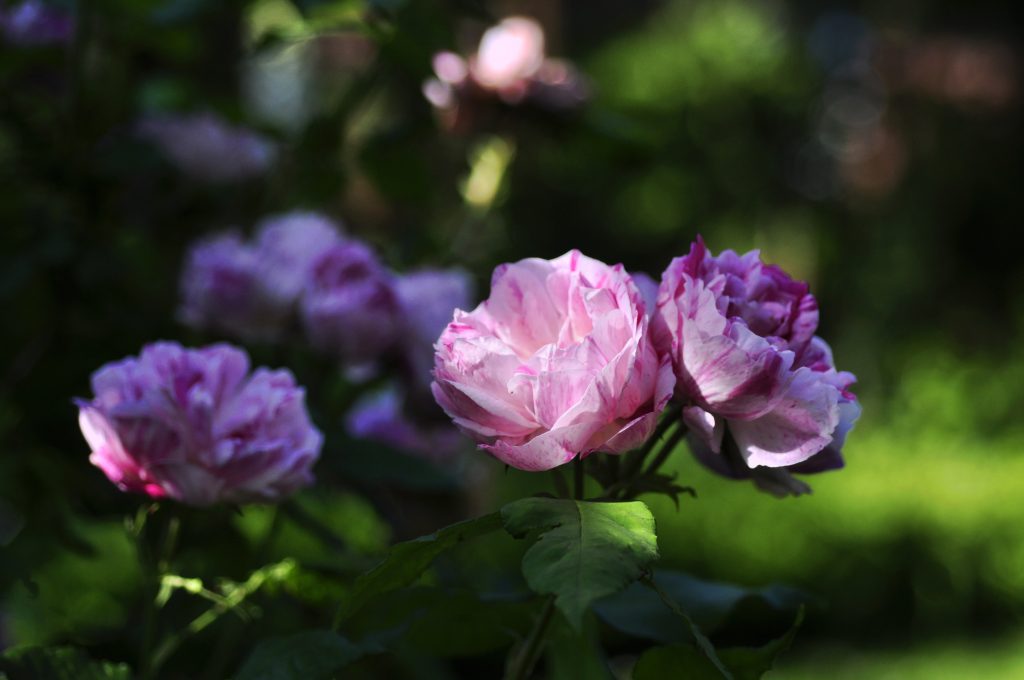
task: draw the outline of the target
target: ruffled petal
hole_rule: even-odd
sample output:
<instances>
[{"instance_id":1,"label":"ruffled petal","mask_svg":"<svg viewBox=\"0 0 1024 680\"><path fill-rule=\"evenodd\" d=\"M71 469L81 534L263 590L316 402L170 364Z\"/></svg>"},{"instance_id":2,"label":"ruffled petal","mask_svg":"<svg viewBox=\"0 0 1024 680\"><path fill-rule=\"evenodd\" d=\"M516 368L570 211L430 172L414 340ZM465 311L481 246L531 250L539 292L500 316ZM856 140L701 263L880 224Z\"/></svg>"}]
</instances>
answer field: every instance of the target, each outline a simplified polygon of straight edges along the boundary
<instances>
[{"instance_id":1,"label":"ruffled petal","mask_svg":"<svg viewBox=\"0 0 1024 680\"><path fill-rule=\"evenodd\" d=\"M747 466L783 467L796 464L806 460L823 449L832 441L834 432L839 422L838 390L810 369L802 368L795 373L793 381L781 402L769 413L757 419L746 421L733 420L728 424Z\"/></svg>"}]
</instances>

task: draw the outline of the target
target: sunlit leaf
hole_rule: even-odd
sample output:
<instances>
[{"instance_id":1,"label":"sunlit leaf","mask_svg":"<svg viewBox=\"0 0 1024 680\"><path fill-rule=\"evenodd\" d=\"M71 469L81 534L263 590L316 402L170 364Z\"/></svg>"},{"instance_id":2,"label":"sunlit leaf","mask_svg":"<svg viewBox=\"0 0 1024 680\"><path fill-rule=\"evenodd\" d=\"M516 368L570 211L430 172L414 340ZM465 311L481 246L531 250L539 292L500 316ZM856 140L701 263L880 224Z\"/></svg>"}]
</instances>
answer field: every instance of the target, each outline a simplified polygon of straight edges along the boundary
<instances>
[{"instance_id":1,"label":"sunlit leaf","mask_svg":"<svg viewBox=\"0 0 1024 680\"><path fill-rule=\"evenodd\" d=\"M545 498L527 498L506 505L501 512L505 529L515 537L539 533L539 538L525 553L522 565L523 573L530 587L538 593L556 595L556 604L575 628L580 629L583 614L593 601L618 591L641 576L643 572L658 556L654 517L643 502L603 503Z\"/></svg>"}]
</instances>

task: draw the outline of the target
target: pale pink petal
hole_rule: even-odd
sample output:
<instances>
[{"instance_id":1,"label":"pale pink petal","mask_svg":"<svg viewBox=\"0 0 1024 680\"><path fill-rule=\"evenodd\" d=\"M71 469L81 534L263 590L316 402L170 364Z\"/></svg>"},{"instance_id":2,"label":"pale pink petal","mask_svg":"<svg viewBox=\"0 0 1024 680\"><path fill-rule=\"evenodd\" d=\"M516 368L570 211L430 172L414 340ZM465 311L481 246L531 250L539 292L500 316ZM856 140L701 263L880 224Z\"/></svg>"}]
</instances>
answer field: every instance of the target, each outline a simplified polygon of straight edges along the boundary
<instances>
[{"instance_id":1,"label":"pale pink petal","mask_svg":"<svg viewBox=\"0 0 1024 680\"><path fill-rule=\"evenodd\" d=\"M748 466L782 467L800 463L825 448L830 442L839 422L838 389L821 379L820 375L806 368L801 368L795 373L793 381L781 402L769 413L757 419L746 421L732 420L728 425Z\"/></svg>"}]
</instances>

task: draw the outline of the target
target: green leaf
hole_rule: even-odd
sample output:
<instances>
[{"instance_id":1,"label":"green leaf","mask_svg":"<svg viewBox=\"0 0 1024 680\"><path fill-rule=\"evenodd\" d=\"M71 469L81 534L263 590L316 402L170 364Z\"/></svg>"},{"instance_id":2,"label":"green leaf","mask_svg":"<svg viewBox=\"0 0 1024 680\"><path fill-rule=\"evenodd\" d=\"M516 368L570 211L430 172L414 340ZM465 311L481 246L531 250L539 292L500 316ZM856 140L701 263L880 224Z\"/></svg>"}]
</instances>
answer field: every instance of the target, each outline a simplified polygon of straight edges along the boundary
<instances>
[{"instance_id":1,"label":"green leaf","mask_svg":"<svg viewBox=\"0 0 1024 680\"><path fill-rule=\"evenodd\" d=\"M30 647L9 651L0 658L0 678L4 675L11 680L131 680L132 676L130 669L127 665L92 660L81 650L69 647L52 648Z\"/></svg>"},{"instance_id":2,"label":"green leaf","mask_svg":"<svg viewBox=\"0 0 1024 680\"><path fill-rule=\"evenodd\" d=\"M600 626L595 616L585 616L583 630L578 633L560 618L556 618L552 623L546 647L546 664L545 668L547 680L609 680L613 677L600 644Z\"/></svg>"},{"instance_id":3,"label":"green leaf","mask_svg":"<svg viewBox=\"0 0 1024 680\"><path fill-rule=\"evenodd\" d=\"M584 612L594 600L616 592L641 576L644 571L658 556L654 517L643 502L608 503L542 498L527 498L506 505L501 512L505 528L513 536L540 535L523 557L522 570L527 582L535 592L555 595L557 605L575 629L579 630Z\"/></svg>"},{"instance_id":4,"label":"green leaf","mask_svg":"<svg viewBox=\"0 0 1024 680\"><path fill-rule=\"evenodd\" d=\"M662 589L686 611L703 632L711 634L727 626L749 628L751 624L775 623L769 630L784 630L791 620L791 615L809 598L798 589L776 584L759 589L703 580L681 572L666 570L656 570L654 579ZM656 593L640 584L633 584L623 591L595 604L594 609L600 618L621 632L667 644L694 641L687 624L667 608ZM779 621L785 615L785 622Z\"/></svg>"},{"instance_id":5,"label":"green leaf","mask_svg":"<svg viewBox=\"0 0 1024 680\"><path fill-rule=\"evenodd\" d=\"M634 667L632 676L633 680L662 680L666 678L685 678L689 680L721 680L722 675L704 655L691 645L676 645L667 647L655 647L643 653Z\"/></svg>"},{"instance_id":6,"label":"green leaf","mask_svg":"<svg viewBox=\"0 0 1024 680\"><path fill-rule=\"evenodd\" d=\"M363 656L368 651L381 651L376 649L367 650L331 631L317 630L284 637L272 638L259 643L236 676L234 680L328 680L336 672Z\"/></svg>"},{"instance_id":7,"label":"green leaf","mask_svg":"<svg viewBox=\"0 0 1024 680\"><path fill-rule=\"evenodd\" d=\"M633 680L659 680L670 677L685 677L689 680L720 680L723 676L710 660L695 647L691 645L680 644L653 648L642 654L633 670ZM755 648L741 647L719 650L718 655L735 680L758 680L773 667L777 656L789 648L804 618L804 611L801 606L792 625L784 635L760 647Z\"/></svg>"},{"instance_id":8,"label":"green leaf","mask_svg":"<svg viewBox=\"0 0 1024 680\"><path fill-rule=\"evenodd\" d=\"M440 554L450 549L464 540L474 538L496 530L501 526L501 520L497 512L477 518L451 525L432 534L394 545L384 560L374 568L357 579L350 596L344 603L338 615L340 621L357 611L375 596L405 587L415 582Z\"/></svg>"},{"instance_id":9,"label":"green leaf","mask_svg":"<svg viewBox=\"0 0 1024 680\"><path fill-rule=\"evenodd\" d=\"M473 592L432 589L433 602L423 601L409 626L404 640L412 647L434 658L463 657L477 656L506 648L518 638L525 637L533 620L534 604L531 600L520 601L504 597L481 597Z\"/></svg>"},{"instance_id":10,"label":"green leaf","mask_svg":"<svg viewBox=\"0 0 1024 680\"><path fill-rule=\"evenodd\" d=\"M697 647L720 674L727 680L733 680L730 673L718 656L714 646L687 612L652 579L648 577L645 581L646 585L656 592L666 606L687 624L690 633L696 643Z\"/></svg>"}]
</instances>

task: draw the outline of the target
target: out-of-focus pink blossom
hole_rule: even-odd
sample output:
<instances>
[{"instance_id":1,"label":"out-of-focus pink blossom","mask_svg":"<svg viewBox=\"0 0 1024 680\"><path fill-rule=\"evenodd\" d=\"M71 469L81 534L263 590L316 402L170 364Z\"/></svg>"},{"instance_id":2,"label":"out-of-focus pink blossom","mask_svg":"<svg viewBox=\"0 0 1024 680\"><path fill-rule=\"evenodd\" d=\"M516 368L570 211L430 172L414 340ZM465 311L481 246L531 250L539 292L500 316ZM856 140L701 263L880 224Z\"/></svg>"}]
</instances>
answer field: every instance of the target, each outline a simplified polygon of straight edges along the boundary
<instances>
[{"instance_id":1,"label":"out-of-focus pink blossom","mask_svg":"<svg viewBox=\"0 0 1024 680\"><path fill-rule=\"evenodd\" d=\"M244 351L224 344L189 350L175 343L161 342L146 346L139 356L106 365L92 375L93 400L79 402L81 431L92 450L90 461L123 491L143 493L155 498L168 497L190 505L276 501L313 482L311 469L319 455L323 438L308 418L303 389L297 386L290 371L260 368L250 374L248 357Z\"/></svg>"},{"instance_id":2,"label":"out-of-focus pink blossom","mask_svg":"<svg viewBox=\"0 0 1024 680\"><path fill-rule=\"evenodd\" d=\"M332 247L320 254L312 266L301 301L302 315L308 338L313 346L340 359L353 369L368 369L379 357L395 348L401 327L400 308L392 274L386 270L369 248L359 242L349 242Z\"/></svg>"},{"instance_id":3,"label":"out-of-focus pink blossom","mask_svg":"<svg viewBox=\"0 0 1024 680\"><path fill-rule=\"evenodd\" d=\"M545 40L542 27L533 19L510 16L485 32L475 53L466 58L452 52L440 52L434 56L432 63L436 77L424 82L423 94L442 115L442 120L452 129L463 129L485 113L488 103L529 104L552 110L572 110L583 104L589 95L589 87L584 77L569 62L547 58L545 54Z\"/></svg>"},{"instance_id":4,"label":"out-of-focus pink blossom","mask_svg":"<svg viewBox=\"0 0 1024 680\"><path fill-rule=\"evenodd\" d=\"M27 0L8 8L0 8L0 34L7 43L23 46L39 46L65 43L69 42L74 33L74 20L68 12L38 0Z\"/></svg>"},{"instance_id":5,"label":"out-of-focus pink blossom","mask_svg":"<svg viewBox=\"0 0 1024 680\"><path fill-rule=\"evenodd\" d=\"M405 397L395 386L390 387L365 397L357 402L346 418L347 429L355 437L377 441L427 459L440 462L451 458L464 443L464 439L448 421L432 422L415 420L404 403Z\"/></svg>"},{"instance_id":6,"label":"out-of-focus pink blossom","mask_svg":"<svg viewBox=\"0 0 1024 680\"><path fill-rule=\"evenodd\" d=\"M545 60L545 44L543 30L535 20L521 17L510 17L487 30L482 37L476 55L470 61L469 69L472 76L482 87L491 89L513 102L518 101L524 95L529 79L539 71Z\"/></svg>"},{"instance_id":7,"label":"out-of-focus pink blossom","mask_svg":"<svg viewBox=\"0 0 1024 680\"><path fill-rule=\"evenodd\" d=\"M501 461L518 469L538 471L553 468L595 451L622 453L638 446L651 435L659 415L673 392L674 378L668 357L659 358L650 337L643 300L631 278L620 264L612 267L573 251L553 260L529 259L497 267L492 278L490 297L471 312L458 311L436 344L434 396L456 425Z\"/></svg>"},{"instance_id":8,"label":"out-of-focus pink blossom","mask_svg":"<svg viewBox=\"0 0 1024 680\"><path fill-rule=\"evenodd\" d=\"M159 115L144 119L137 127L138 134L158 147L166 159L182 172L197 181L212 184L227 183L249 179L264 174L277 156L277 147L269 139L250 130L233 126L211 113L198 113L183 116Z\"/></svg>"},{"instance_id":9,"label":"out-of-focus pink blossom","mask_svg":"<svg viewBox=\"0 0 1024 680\"><path fill-rule=\"evenodd\" d=\"M652 325L658 348L671 357L678 380L677 391L685 405L683 419L704 451L721 455L724 441L733 442L745 468L789 468L799 471L835 466L834 459L860 409L849 388L855 380L852 374L836 372L827 345L814 335L818 320L818 305L805 283L794 281L778 267L762 263L756 251L741 256L727 250L715 258L698 239L687 256L675 259L665 272L658 295L658 310ZM823 455L816 463L809 462L818 455Z\"/></svg>"},{"instance_id":10,"label":"out-of-focus pink blossom","mask_svg":"<svg viewBox=\"0 0 1024 680\"><path fill-rule=\"evenodd\" d=\"M181 277L182 302L179 316L183 322L195 328L216 330L232 337L261 341L275 340L285 333L294 317L297 304L315 260L321 252L344 242L339 229L330 219L315 213L290 213L265 219L259 227L254 243L245 242L239 234L231 232L200 240L190 248Z\"/></svg>"}]
</instances>

